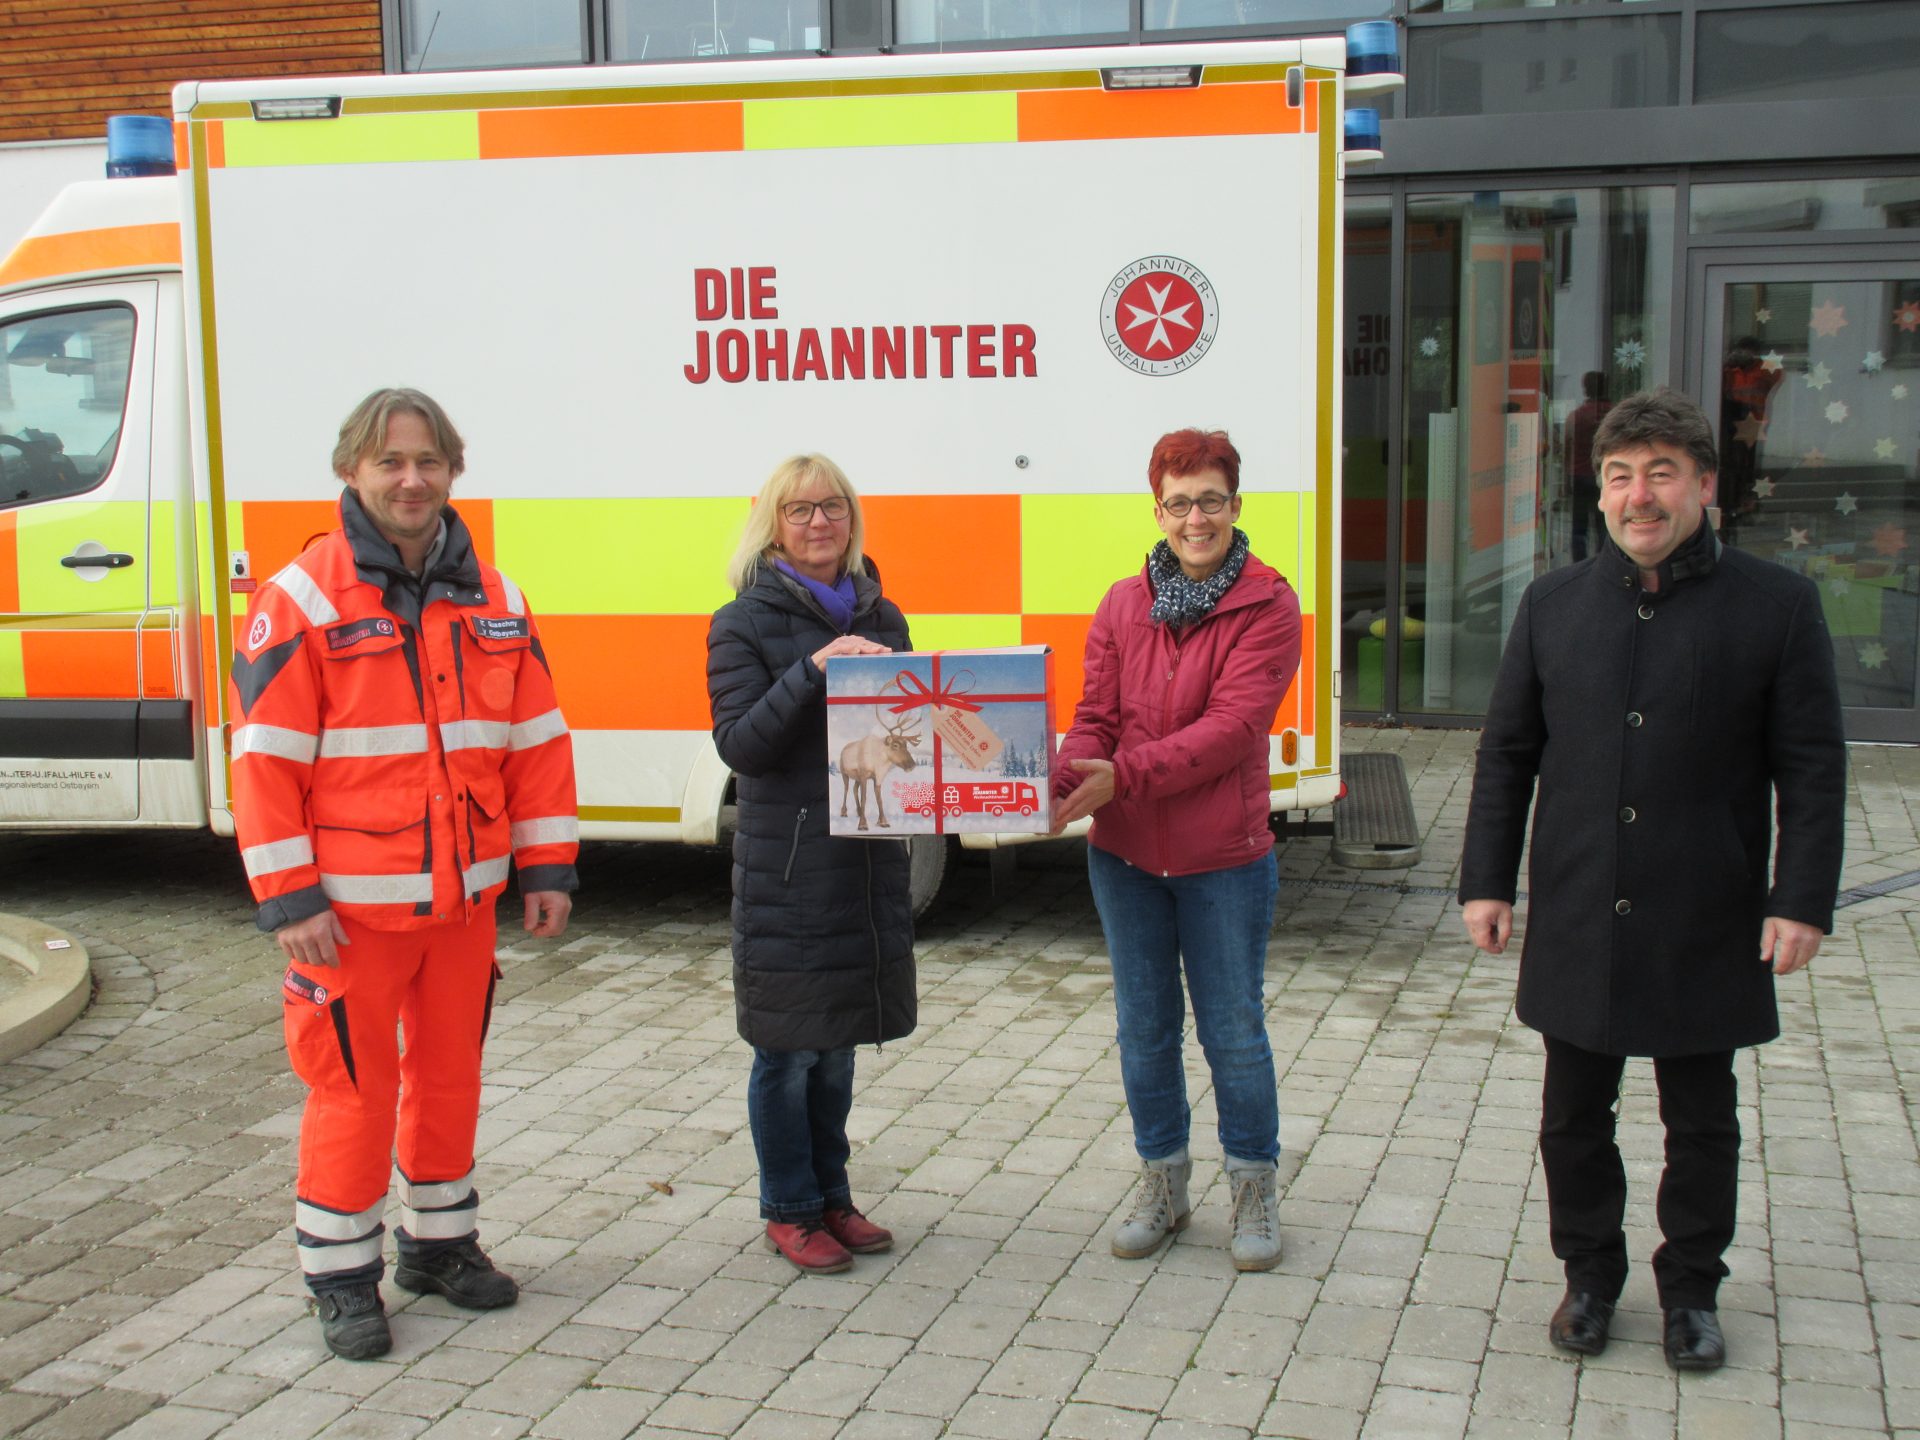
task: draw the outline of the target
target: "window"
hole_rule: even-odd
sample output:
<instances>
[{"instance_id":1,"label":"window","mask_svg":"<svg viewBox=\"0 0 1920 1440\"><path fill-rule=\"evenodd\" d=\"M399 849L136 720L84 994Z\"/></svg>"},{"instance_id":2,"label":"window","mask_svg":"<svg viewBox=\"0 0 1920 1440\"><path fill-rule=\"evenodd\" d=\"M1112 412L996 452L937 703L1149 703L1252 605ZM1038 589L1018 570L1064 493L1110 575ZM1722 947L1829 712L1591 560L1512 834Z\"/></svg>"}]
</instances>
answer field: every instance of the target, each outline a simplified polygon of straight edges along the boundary
<instances>
[{"instance_id":1,"label":"window","mask_svg":"<svg viewBox=\"0 0 1920 1440\"><path fill-rule=\"evenodd\" d=\"M814 51L822 46L823 22L821 0L656 0L610 0L608 40L609 58L615 61L734 56Z\"/></svg>"},{"instance_id":2,"label":"window","mask_svg":"<svg viewBox=\"0 0 1920 1440\"><path fill-rule=\"evenodd\" d=\"M31 316L0 327L0 452L0 509L90 491L111 468L118 445L132 353L134 314L125 306L106 306Z\"/></svg>"},{"instance_id":3,"label":"window","mask_svg":"<svg viewBox=\"0 0 1920 1440\"><path fill-rule=\"evenodd\" d=\"M1911 97L1920 85L1920 7L1907 0L1881 0L1863 4L1826 4L1702 12L1698 21L1695 93L1700 102L1853 99L1871 96Z\"/></svg>"},{"instance_id":4,"label":"window","mask_svg":"<svg viewBox=\"0 0 1920 1440\"><path fill-rule=\"evenodd\" d=\"M1486 708L1501 650L1524 589L1537 575L1593 554L1604 536L1590 454L1593 430L1613 400L1667 380L1673 215L1672 190L1649 188L1487 192L1410 197L1407 210L1402 531L1406 571L1397 657L1386 626L1387 653L1400 667L1399 711L1479 714Z\"/></svg>"},{"instance_id":5,"label":"window","mask_svg":"<svg viewBox=\"0 0 1920 1440\"><path fill-rule=\"evenodd\" d=\"M1508 23L1424 26L1409 31L1408 114L1413 117L1584 110L1676 105L1679 97L1680 16L1673 14L1623 14Z\"/></svg>"},{"instance_id":6,"label":"window","mask_svg":"<svg viewBox=\"0 0 1920 1440\"><path fill-rule=\"evenodd\" d=\"M400 0L404 71L440 71L499 67L579 64L588 60L583 7L578 0Z\"/></svg>"},{"instance_id":7,"label":"window","mask_svg":"<svg viewBox=\"0 0 1920 1440\"><path fill-rule=\"evenodd\" d=\"M1639 0L1410 0L1409 8L1412 13L1419 14L1441 12L1531 9L1573 6L1591 6L1639 3Z\"/></svg>"},{"instance_id":8,"label":"window","mask_svg":"<svg viewBox=\"0 0 1920 1440\"><path fill-rule=\"evenodd\" d=\"M895 15L896 41L900 44L965 44L974 42L1058 38L1087 35L1125 34L1129 28L1129 0L897 0Z\"/></svg>"},{"instance_id":9,"label":"window","mask_svg":"<svg viewBox=\"0 0 1920 1440\"><path fill-rule=\"evenodd\" d=\"M1144 0L1143 25L1148 32L1184 28L1220 28L1257 25L1269 33L1319 25L1333 31L1347 22L1392 14L1394 0Z\"/></svg>"},{"instance_id":10,"label":"window","mask_svg":"<svg viewBox=\"0 0 1920 1440\"><path fill-rule=\"evenodd\" d=\"M1697 234L1779 233L1801 231L1874 231L1920 227L1920 176L1773 180L1769 181L1695 184L1691 190L1691 230Z\"/></svg>"}]
</instances>

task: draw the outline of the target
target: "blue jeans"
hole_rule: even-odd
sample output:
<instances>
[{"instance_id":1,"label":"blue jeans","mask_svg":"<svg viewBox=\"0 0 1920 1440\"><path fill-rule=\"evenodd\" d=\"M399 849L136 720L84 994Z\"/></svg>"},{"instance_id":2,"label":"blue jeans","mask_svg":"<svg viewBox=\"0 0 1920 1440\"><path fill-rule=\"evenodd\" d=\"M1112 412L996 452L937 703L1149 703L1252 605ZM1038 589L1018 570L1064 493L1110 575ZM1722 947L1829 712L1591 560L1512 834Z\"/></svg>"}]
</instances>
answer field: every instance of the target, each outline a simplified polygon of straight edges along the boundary
<instances>
[{"instance_id":1,"label":"blue jeans","mask_svg":"<svg viewBox=\"0 0 1920 1440\"><path fill-rule=\"evenodd\" d=\"M824 1051L771 1051L755 1047L748 1088L749 1115L760 1175L760 1212L763 1219L789 1224L820 1217L824 1209L848 1207L851 1202L847 1166L850 1148L845 1129L852 1102L854 1048L848 1047Z\"/></svg>"},{"instance_id":2,"label":"blue jeans","mask_svg":"<svg viewBox=\"0 0 1920 1440\"><path fill-rule=\"evenodd\" d=\"M1161 877L1089 845L1090 882L1111 955L1123 1084L1134 1126L1136 1151L1146 1162L1163 1159L1187 1147L1191 1120L1182 1057L1185 1012L1181 973L1192 998L1197 1034L1212 1075L1221 1147L1233 1159L1271 1163L1279 1156L1277 1086L1261 996L1266 954L1278 887L1277 863L1272 853L1246 865L1185 876Z\"/></svg>"}]
</instances>

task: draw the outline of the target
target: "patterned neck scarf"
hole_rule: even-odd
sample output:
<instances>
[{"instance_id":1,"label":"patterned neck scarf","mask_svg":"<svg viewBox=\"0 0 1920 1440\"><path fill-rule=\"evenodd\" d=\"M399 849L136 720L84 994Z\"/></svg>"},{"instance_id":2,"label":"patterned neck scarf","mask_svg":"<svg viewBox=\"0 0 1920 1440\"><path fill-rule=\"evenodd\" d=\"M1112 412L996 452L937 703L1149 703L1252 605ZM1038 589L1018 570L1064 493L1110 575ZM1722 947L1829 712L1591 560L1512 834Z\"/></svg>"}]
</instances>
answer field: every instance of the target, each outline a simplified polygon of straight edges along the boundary
<instances>
[{"instance_id":1,"label":"patterned neck scarf","mask_svg":"<svg viewBox=\"0 0 1920 1440\"><path fill-rule=\"evenodd\" d=\"M1188 577L1174 556L1169 542L1163 539L1151 552L1148 561L1149 577L1155 596L1150 612L1151 622L1179 627L1194 623L1208 615L1239 577L1250 549L1248 537L1236 526L1225 562L1205 580L1195 581Z\"/></svg>"},{"instance_id":2,"label":"patterned neck scarf","mask_svg":"<svg viewBox=\"0 0 1920 1440\"><path fill-rule=\"evenodd\" d=\"M856 602L855 588L850 575L844 571L831 586L800 573L785 560L776 558L772 562L775 568L804 587L819 605L830 622L843 634L851 632Z\"/></svg>"}]
</instances>

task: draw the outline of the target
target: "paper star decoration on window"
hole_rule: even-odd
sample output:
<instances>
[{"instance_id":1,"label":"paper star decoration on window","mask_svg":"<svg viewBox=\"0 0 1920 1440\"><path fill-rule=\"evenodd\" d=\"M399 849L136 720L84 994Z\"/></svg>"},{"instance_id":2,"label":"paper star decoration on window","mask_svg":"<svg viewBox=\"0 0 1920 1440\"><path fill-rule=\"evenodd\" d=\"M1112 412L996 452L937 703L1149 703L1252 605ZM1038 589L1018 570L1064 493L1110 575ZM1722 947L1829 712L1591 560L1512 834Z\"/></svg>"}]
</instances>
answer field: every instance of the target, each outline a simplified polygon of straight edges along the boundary
<instances>
[{"instance_id":1,"label":"paper star decoration on window","mask_svg":"<svg viewBox=\"0 0 1920 1440\"><path fill-rule=\"evenodd\" d=\"M1920 329L1920 302L1909 301L1896 309L1892 317L1901 330L1910 333Z\"/></svg>"},{"instance_id":2,"label":"paper star decoration on window","mask_svg":"<svg viewBox=\"0 0 1920 1440\"><path fill-rule=\"evenodd\" d=\"M1828 586L1830 593L1837 597L1843 597L1849 593L1850 587L1850 581L1844 577L1836 576L1829 580Z\"/></svg>"},{"instance_id":3,"label":"paper star decoration on window","mask_svg":"<svg viewBox=\"0 0 1920 1440\"><path fill-rule=\"evenodd\" d=\"M1822 468L1826 464L1827 458L1823 451L1815 446L1802 454L1801 463L1804 467L1812 469Z\"/></svg>"},{"instance_id":4,"label":"paper star decoration on window","mask_svg":"<svg viewBox=\"0 0 1920 1440\"><path fill-rule=\"evenodd\" d=\"M1843 492L1836 498L1835 507L1839 514L1850 515L1856 512L1858 508L1858 500L1848 492Z\"/></svg>"},{"instance_id":5,"label":"paper star decoration on window","mask_svg":"<svg viewBox=\"0 0 1920 1440\"><path fill-rule=\"evenodd\" d=\"M1757 447L1765 438L1766 423L1759 415L1747 415L1735 424L1735 435L1738 442L1749 447Z\"/></svg>"},{"instance_id":6,"label":"paper star decoration on window","mask_svg":"<svg viewBox=\"0 0 1920 1440\"><path fill-rule=\"evenodd\" d=\"M1883 437L1877 441L1874 447L1875 454L1880 460L1889 461L1895 459L1896 447L1894 440L1890 437Z\"/></svg>"},{"instance_id":7,"label":"paper star decoration on window","mask_svg":"<svg viewBox=\"0 0 1920 1440\"><path fill-rule=\"evenodd\" d=\"M1826 418L1833 424L1843 424L1850 414L1848 406L1842 401L1836 401L1829 404L1825 410Z\"/></svg>"},{"instance_id":8,"label":"paper star decoration on window","mask_svg":"<svg viewBox=\"0 0 1920 1440\"><path fill-rule=\"evenodd\" d=\"M1863 370L1868 373L1878 373L1884 368L1885 358L1883 352L1876 350L1868 352L1862 362Z\"/></svg>"},{"instance_id":9,"label":"paper star decoration on window","mask_svg":"<svg viewBox=\"0 0 1920 1440\"><path fill-rule=\"evenodd\" d=\"M1858 655L1863 668L1877 670L1883 666L1887 657L1887 651L1881 643L1874 641L1863 645Z\"/></svg>"},{"instance_id":10,"label":"paper star decoration on window","mask_svg":"<svg viewBox=\"0 0 1920 1440\"><path fill-rule=\"evenodd\" d=\"M1764 499L1772 497L1775 492L1776 482L1770 477L1762 477L1755 482L1754 491L1757 497Z\"/></svg>"},{"instance_id":11,"label":"paper star decoration on window","mask_svg":"<svg viewBox=\"0 0 1920 1440\"><path fill-rule=\"evenodd\" d=\"M1440 346L1438 340L1432 336L1427 336L1420 341L1419 348L1423 357L1432 358L1439 354Z\"/></svg>"},{"instance_id":12,"label":"paper star decoration on window","mask_svg":"<svg viewBox=\"0 0 1920 1440\"><path fill-rule=\"evenodd\" d=\"M1807 529L1795 527L1789 527L1786 537L1787 542L1795 550L1809 543L1809 533Z\"/></svg>"},{"instance_id":13,"label":"paper star decoration on window","mask_svg":"<svg viewBox=\"0 0 1920 1440\"><path fill-rule=\"evenodd\" d=\"M1770 373L1778 373L1783 367L1784 357L1775 349L1762 357L1761 363L1763 371Z\"/></svg>"},{"instance_id":14,"label":"paper star decoration on window","mask_svg":"<svg viewBox=\"0 0 1920 1440\"><path fill-rule=\"evenodd\" d=\"M1770 308L1760 307L1754 313L1754 318L1757 324L1764 325L1770 322L1772 315Z\"/></svg>"},{"instance_id":15,"label":"paper star decoration on window","mask_svg":"<svg viewBox=\"0 0 1920 1440\"><path fill-rule=\"evenodd\" d=\"M1824 362L1819 362L1812 367L1805 377L1808 386L1816 390L1824 390L1832 381L1832 373L1830 367Z\"/></svg>"},{"instance_id":16,"label":"paper star decoration on window","mask_svg":"<svg viewBox=\"0 0 1920 1440\"><path fill-rule=\"evenodd\" d=\"M1645 346L1636 339L1628 339L1617 346L1614 352L1615 365L1624 370L1638 370L1644 362L1646 355Z\"/></svg>"},{"instance_id":17,"label":"paper star decoration on window","mask_svg":"<svg viewBox=\"0 0 1920 1440\"><path fill-rule=\"evenodd\" d=\"M1908 399L1909 391L1907 384L1902 383L1892 386L1890 393L1892 399L1899 400Z\"/></svg>"},{"instance_id":18,"label":"paper star decoration on window","mask_svg":"<svg viewBox=\"0 0 1920 1440\"><path fill-rule=\"evenodd\" d=\"M1876 530L1871 545L1876 553L1889 559L1901 553L1907 546L1906 530L1889 522L1882 525Z\"/></svg>"},{"instance_id":19,"label":"paper star decoration on window","mask_svg":"<svg viewBox=\"0 0 1920 1440\"><path fill-rule=\"evenodd\" d=\"M1812 312L1809 321L1809 326L1813 333L1825 338L1830 338L1848 325L1845 308L1829 300L1823 303Z\"/></svg>"}]
</instances>

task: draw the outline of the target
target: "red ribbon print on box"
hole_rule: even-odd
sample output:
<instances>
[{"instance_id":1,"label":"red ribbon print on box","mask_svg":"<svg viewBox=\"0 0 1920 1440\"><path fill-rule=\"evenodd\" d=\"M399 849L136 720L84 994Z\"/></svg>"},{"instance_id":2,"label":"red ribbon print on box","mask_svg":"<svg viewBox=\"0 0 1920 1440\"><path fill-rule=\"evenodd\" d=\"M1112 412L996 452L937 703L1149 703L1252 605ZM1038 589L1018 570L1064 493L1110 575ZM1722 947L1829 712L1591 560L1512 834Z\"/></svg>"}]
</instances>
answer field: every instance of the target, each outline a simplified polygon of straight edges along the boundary
<instances>
[{"instance_id":1,"label":"red ribbon print on box","mask_svg":"<svg viewBox=\"0 0 1920 1440\"><path fill-rule=\"evenodd\" d=\"M1036 693L981 694L954 689L958 675L942 686L940 654L929 654L931 686L911 670L903 669L896 674L892 683L900 688L900 702L888 705L888 697L883 694L828 696L828 705L871 705L898 714L926 706L976 712L989 703L1045 702L1045 690ZM943 780L943 742L937 731L932 736L933 833L944 834L945 806L939 801ZM962 670L959 675L970 677L970 672Z\"/></svg>"}]
</instances>

